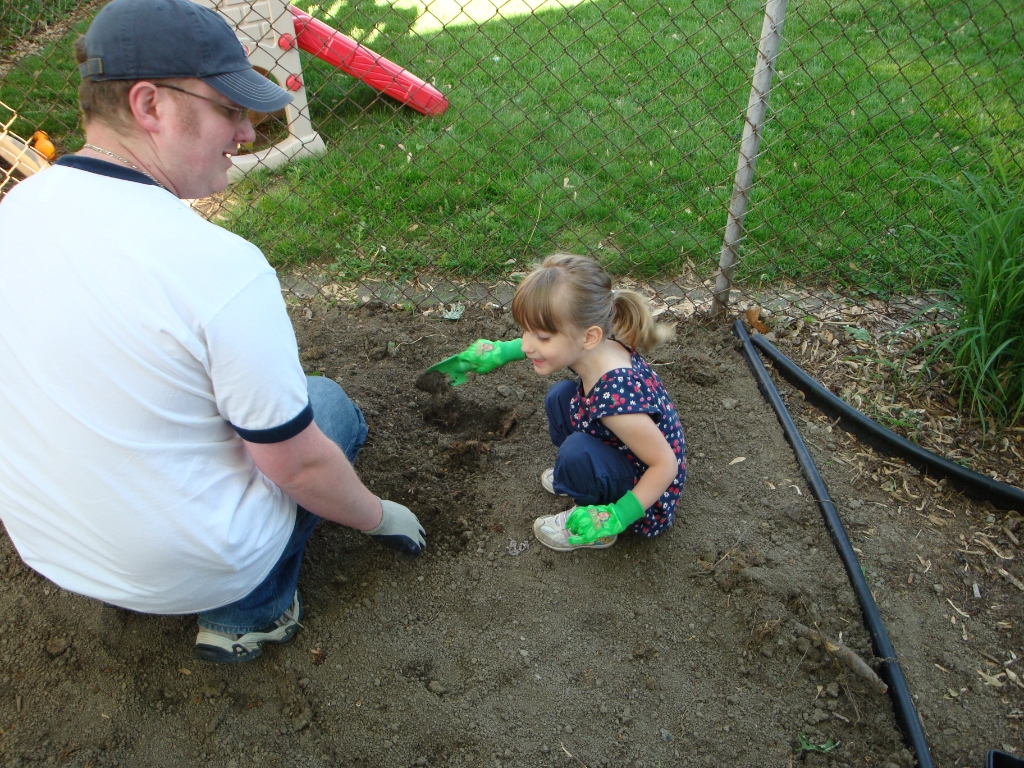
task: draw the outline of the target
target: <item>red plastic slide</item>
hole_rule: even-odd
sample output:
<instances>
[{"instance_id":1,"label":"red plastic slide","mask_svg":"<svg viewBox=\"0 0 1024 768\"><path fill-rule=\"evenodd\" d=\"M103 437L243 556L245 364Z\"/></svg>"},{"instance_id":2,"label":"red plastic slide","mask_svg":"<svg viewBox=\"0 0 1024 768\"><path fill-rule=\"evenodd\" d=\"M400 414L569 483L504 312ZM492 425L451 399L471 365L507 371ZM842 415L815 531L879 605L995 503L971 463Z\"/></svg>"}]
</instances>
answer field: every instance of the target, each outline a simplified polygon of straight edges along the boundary
<instances>
[{"instance_id":1,"label":"red plastic slide","mask_svg":"<svg viewBox=\"0 0 1024 768\"><path fill-rule=\"evenodd\" d=\"M447 109L448 101L439 90L402 68L294 6L288 5L294 20L296 41L300 49L315 56L383 93L394 98L425 115L439 115Z\"/></svg>"}]
</instances>

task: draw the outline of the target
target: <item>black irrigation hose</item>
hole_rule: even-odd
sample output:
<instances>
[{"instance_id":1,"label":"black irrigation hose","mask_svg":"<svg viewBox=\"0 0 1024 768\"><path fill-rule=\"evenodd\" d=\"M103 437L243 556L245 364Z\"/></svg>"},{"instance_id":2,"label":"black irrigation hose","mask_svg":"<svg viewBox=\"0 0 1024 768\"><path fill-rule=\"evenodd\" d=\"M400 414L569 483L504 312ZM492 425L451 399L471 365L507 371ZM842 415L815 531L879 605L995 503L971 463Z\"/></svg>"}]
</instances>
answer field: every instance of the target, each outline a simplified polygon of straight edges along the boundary
<instances>
[{"instance_id":1,"label":"black irrigation hose","mask_svg":"<svg viewBox=\"0 0 1024 768\"><path fill-rule=\"evenodd\" d=\"M848 404L805 373L761 335L755 335L750 339L754 346L770 359L781 376L802 391L813 404L833 418L840 418L842 427L880 450L900 456L918 468L941 477L947 477L954 486L973 498L989 501L1000 508L1024 511L1024 490L999 482L932 453L881 426Z\"/></svg>"},{"instance_id":2,"label":"black irrigation hose","mask_svg":"<svg viewBox=\"0 0 1024 768\"><path fill-rule=\"evenodd\" d=\"M743 344L743 352L762 393L775 410L787 439L793 448L802 471L820 508L831 539L843 563L863 614L864 623L870 634L875 657L886 660L879 673L888 686L888 692L895 711L897 722L904 735L906 743L915 755L920 768L934 767L920 721L900 665L861 567L826 487L788 411L755 349L741 321L736 321L733 331Z\"/></svg>"}]
</instances>

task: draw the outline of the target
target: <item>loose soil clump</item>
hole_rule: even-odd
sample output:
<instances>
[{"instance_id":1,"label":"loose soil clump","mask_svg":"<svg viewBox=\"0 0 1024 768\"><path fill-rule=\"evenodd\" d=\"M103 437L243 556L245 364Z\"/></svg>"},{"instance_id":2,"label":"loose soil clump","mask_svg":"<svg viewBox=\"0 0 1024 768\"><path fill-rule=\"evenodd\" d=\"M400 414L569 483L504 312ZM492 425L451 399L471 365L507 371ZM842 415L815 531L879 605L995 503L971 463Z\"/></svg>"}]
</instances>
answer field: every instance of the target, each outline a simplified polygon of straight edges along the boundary
<instances>
[{"instance_id":1,"label":"loose soil clump","mask_svg":"<svg viewBox=\"0 0 1024 768\"><path fill-rule=\"evenodd\" d=\"M317 766L711 766L866 765L911 767L886 696L797 631L801 625L834 640L869 664L875 663L852 591L780 428L737 352L729 328L692 323L649 358L678 407L688 439L688 480L673 529L653 541L626 534L609 550L554 553L533 540L531 522L570 504L543 491L538 475L555 460L542 405L548 381L520 362L455 388L416 385L427 366L463 349L476 338L513 339L517 331L508 314L471 308L456 322L368 303L356 308L312 305L293 314L306 371L337 379L365 413L371 434L355 468L373 492L412 507L427 530L428 550L418 560L400 560L361 533L323 523L310 539L300 583L308 613L293 643L267 648L261 661L229 669L191 660L195 618L133 615L60 590L25 568L5 537L0 548L4 634L0 642L0 747L6 765ZM840 507L919 704L937 764L978 764L989 747L1019 747L1020 691L1008 676L1010 653L1021 653L1019 596L965 532L991 517L990 542L1004 554L1013 550L994 530L1018 531L1003 513L979 508L907 471L907 494L930 493L950 513L938 527L891 497L882 461L839 432L785 390ZM964 573L985 599L967 599ZM1024 578L1015 559L998 566Z\"/></svg>"}]
</instances>

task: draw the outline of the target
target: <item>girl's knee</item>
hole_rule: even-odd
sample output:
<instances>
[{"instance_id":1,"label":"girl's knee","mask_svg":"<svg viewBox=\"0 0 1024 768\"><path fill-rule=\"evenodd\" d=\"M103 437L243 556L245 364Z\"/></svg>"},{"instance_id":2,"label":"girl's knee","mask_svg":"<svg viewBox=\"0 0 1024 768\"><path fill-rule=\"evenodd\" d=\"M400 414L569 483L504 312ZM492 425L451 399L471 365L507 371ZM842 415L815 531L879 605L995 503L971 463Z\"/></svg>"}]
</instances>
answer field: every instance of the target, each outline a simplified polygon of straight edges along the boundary
<instances>
[{"instance_id":1,"label":"girl's knee","mask_svg":"<svg viewBox=\"0 0 1024 768\"><path fill-rule=\"evenodd\" d=\"M554 445L560 447L566 439L574 433L570 417L570 402L576 390L576 384L570 380L561 380L550 387L545 398L545 410L548 420L550 437Z\"/></svg>"},{"instance_id":2,"label":"girl's knee","mask_svg":"<svg viewBox=\"0 0 1024 768\"><path fill-rule=\"evenodd\" d=\"M635 484L633 468L621 452L592 436L584 433L575 432L566 438L559 449L555 467L555 489L565 493L581 504L609 503L618 499Z\"/></svg>"},{"instance_id":3,"label":"girl's knee","mask_svg":"<svg viewBox=\"0 0 1024 768\"><path fill-rule=\"evenodd\" d=\"M575 383L571 380L566 379L555 383L549 389L545 397L545 406L547 410L555 409L568 411L569 402L576 391L577 387Z\"/></svg>"}]
</instances>

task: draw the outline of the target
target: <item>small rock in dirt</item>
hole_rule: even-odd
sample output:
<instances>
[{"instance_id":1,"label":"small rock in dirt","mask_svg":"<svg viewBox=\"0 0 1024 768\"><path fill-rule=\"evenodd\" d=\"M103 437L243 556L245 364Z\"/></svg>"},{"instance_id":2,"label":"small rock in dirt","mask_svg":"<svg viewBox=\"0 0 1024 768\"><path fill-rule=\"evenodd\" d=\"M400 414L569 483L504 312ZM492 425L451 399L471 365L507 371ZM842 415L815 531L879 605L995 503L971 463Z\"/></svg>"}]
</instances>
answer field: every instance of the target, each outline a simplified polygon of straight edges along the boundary
<instances>
[{"instance_id":1,"label":"small rock in dirt","mask_svg":"<svg viewBox=\"0 0 1024 768\"><path fill-rule=\"evenodd\" d=\"M668 742L673 741L673 735L668 730L664 729L660 729L660 734L663 741Z\"/></svg>"},{"instance_id":2,"label":"small rock in dirt","mask_svg":"<svg viewBox=\"0 0 1024 768\"><path fill-rule=\"evenodd\" d=\"M785 516L795 522L802 524L806 521L806 516L802 508L794 505L788 505L781 511Z\"/></svg>"},{"instance_id":3,"label":"small rock in dirt","mask_svg":"<svg viewBox=\"0 0 1024 768\"><path fill-rule=\"evenodd\" d=\"M826 691L829 696L833 698L838 698L840 692L839 685L835 682L827 684Z\"/></svg>"},{"instance_id":4,"label":"small rock in dirt","mask_svg":"<svg viewBox=\"0 0 1024 768\"><path fill-rule=\"evenodd\" d=\"M564 728L564 732L568 734L572 734L573 732L573 727L570 725L566 725Z\"/></svg>"},{"instance_id":5,"label":"small rock in dirt","mask_svg":"<svg viewBox=\"0 0 1024 768\"><path fill-rule=\"evenodd\" d=\"M718 377L713 371L697 369L693 369L686 372L685 374L688 379L699 386L708 387L712 386L718 381Z\"/></svg>"},{"instance_id":6,"label":"small rock in dirt","mask_svg":"<svg viewBox=\"0 0 1024 768\"><path fill-rule=\"evenodd\" d=\"M774 655L775 649L772 643L764 643L760 648L760 653L766 657L770 658Z\"/></svg>"},{"instance_id":7,"label":"small rock in dirt","mask_svg":"<svg viewBox=\"0 0 1024 768\"><path fill-rule=\"evenodd\" d=\"M855 499L847 502L847 507L852 510L856 510L860 508L864 505L864 501L860 499Z\"/></svg>"},{"instance_id":8,"label":"small rock in dirt","mask_svg":"<svg viewBox=\"0 0 1024 768\"><path fill-rule=\"evenodd\" d=\"M892 763L902 768L912 768L916 763L910 752L905 748L900 751L891 753L887 758L888 762Z\"/></svg>"},{"instance_id":9,"label":"small rock in dirt","mask_svg":"<svg viewBox=\"0 0 1024 768\"><path fill-rule=\"evenodd\" d=\"M728 398L721 401L723 409L726 410L732 410L737 406L739 401L736 399Z\"/></svg>"},{"instance_id":10,"label":"small rock in dirt","mask_svg":"<svg viewBox=\"0 0 1024 768\"><path fill-rule=\"evenodd\" d=\"M446 688L439 682L435 680L431 680L427 685L427 689L431 692L437 695L441 695L446 693Z\"/></svg>"},{"instance_id":11,"label":"small rock in dirt","mask_svg":"<svg viewBox=\"0 0 1024 768\"><path fill-rule=\"evenodd\" d=\"M509 397L513 394L513 390L509 386L505 385L500 385L495 388L498 394L504 397Z\"/></svg>"},{"instance_id":12,"label":"small rock in dirt","mask_svg":"<svg viewBox=\"0 0 1024 768\"><path fill-rule=\"evenodd\" d=\"M944 592L944 588L942 584L934 583L932 588L935 594L941 596Z\"/></svg>"},{"instance_id":13,"label":"small rock in dirt","mask_svg":"<svg viewBox=\"0 0 1024 768\"><path fill-rule=\"evenodd\" d=\"M56 658L62 654L69 648L71 643L70 639L62 637L51 637L46 643L46 651L52 658Z\"/></svg>"},{"instance_id":14,"label":"small rock in dirt","mask_svg":"<svg viewBox=\"0 0 1024 768\"><path fill-rule=\"evenodd\" d=\"M222 707L213 717L208 720L205 729L208 734L213 734L223 721L227 711L227 707Z\"/></svg>"},{"instance_id":15,"label":"small rock in dirt","mask_svg":"<svg viewBox=\"0 0 1024 768\"><path fill-rule=\"evenodd\" d=\"M413 765L416 766L427 766L428 762L427 757L422 756L417 758Z\"/></svg>"},{"instance_id":16,"label":"small rock in dirt","mask_svg":"<svg viewBox=\"0 0 1024 768\"><path fill-rule=\"evenodd\" d=\"M648 676L645 681L646 688L651 691L654 691L656 688L656 681L654 677Z\"/></svg>"},{"instance_id":17,"label":"small rock in dirt","mask_svg":"<svg viewBox=\"0 0 1024 768\"><path fill-rule=\"evenodd\" d=\"M213 679L205 682L202 689L202 695L206 698L212 699L216 698L222 694L226 687L226 681Z\"/></svg>"}]
</instances>

